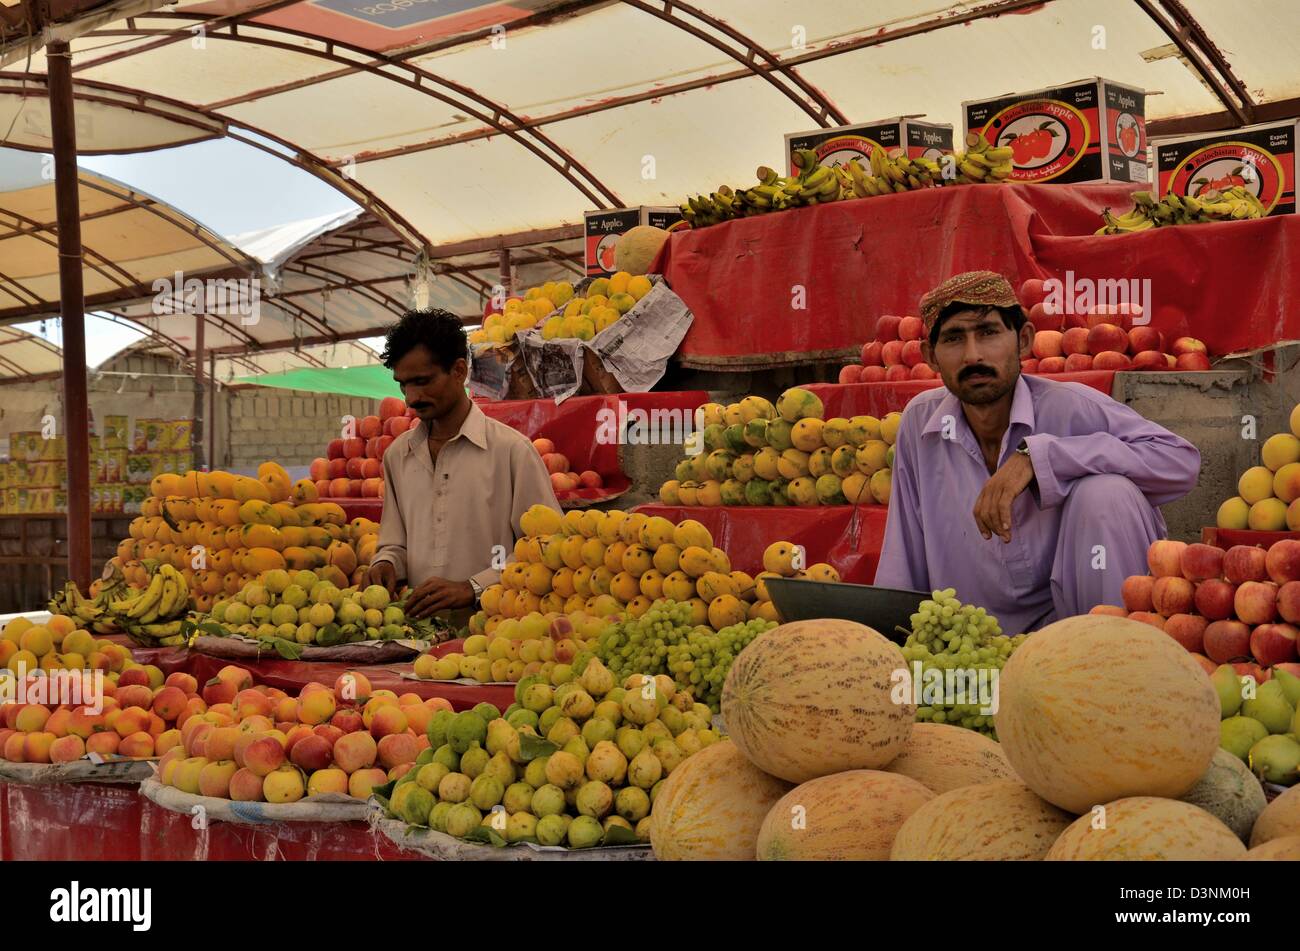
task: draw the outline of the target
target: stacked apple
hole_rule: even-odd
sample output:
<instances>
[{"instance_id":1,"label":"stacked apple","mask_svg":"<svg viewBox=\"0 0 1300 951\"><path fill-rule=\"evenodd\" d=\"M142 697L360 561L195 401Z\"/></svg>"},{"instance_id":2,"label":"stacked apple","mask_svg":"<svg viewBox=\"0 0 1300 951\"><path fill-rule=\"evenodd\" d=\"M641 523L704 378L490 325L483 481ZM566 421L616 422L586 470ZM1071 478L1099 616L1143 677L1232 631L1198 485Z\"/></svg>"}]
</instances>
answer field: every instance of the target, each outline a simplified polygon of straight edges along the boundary
<instances>
[{"instance_id":1,"label":"stacked apple","mask_svg":"<svg viewBox=\"0 0 1300 951\"><path fill-rule=\"evenodd\" d=\"M1036 331L1033 346L1033 357L1022 361L1022 372L1045 374L1090 370L1210 370L1211 366L1205 344L1194 338L1185 336L1174 339L1167 349L1164 334L1149 325L1134 322L1144 314L1143 306L1133 304L1097 305L1063 315L1046 302L1045 281L1031 279L1021 286L1019 297Z\"/></svg>"},{"instance_id":2,"label":"stacked apple","mask_svg":"<svg viewBox=\"0 0 1300 951\"><path fill-rule=\"evenodd\" d=\"M1238 494L1222 503L1216 514L1216 526L1223 529L1265 531L1300 530L1300 404L1290 414L1290 431L1271 435L1261 446L1261 465L1250 467L1238 480Z\"/></svg>"},{"instance_id":3,"label":"stacked apple","mask_svg":"<svg viewBox=\"0 0 1300 951\"><path fill-rule=\"evenodd\" d=\"M547 438L537 438L532 440L533 446L539 454L550 475L552 487L558 497L562 497L562 493L570 493L580 489L603 488L603 480L600 474L593 470L586 470L581 473L571 471L569 458L558 452L553 441Z\"/></svg>"},{"instance_id":4,"label":"stacked apple","mask_svg":"<svg viewBox=\"0 0 1300 951\"><path fill-rule=\"evenodd\" d=\"M1296 663L1300 618L1300 541L1282 540L1267 549L1240 545L1224 550L1215 546L1163 540L1152 543L1148 552L1149 575L1130 576L1122 584L1123 607L1099 605L1091 612L1124 616L1158 626L1195 655L1211 674L1218 664L1231 663L1239 673L1252 675L1259 682L1269 679L1271 669L1284 669L1300 675L1300 664Z\"/></svg>"},{"instance_id":5,"label":"stacked apple","mask_svg":"<svg viewBox=\"0 0 1300 951\"><path fill-rule=\"evenodd\" d=\"M0 705L0 757L11 762L48 764L76 761L89 753L134 758L153 758L180 744L182 726L194 713L208 710L193 676L178 671L165 678L160 668L130 663L115 677L96 678L90 671L80 671L81 683L74 688L64 673L56 684L50 677L26 674L15 697L35 702L8 702ZM57 696L72 696L90 703L53 703Z\"/></svg>"},{"instance_id":6,"label":"stacked apple","mask_svg":"<svg viewBox=\"0 0 1300 951\"><path fill-rule=\"evenodd\" d=\"M251 675L242 668L227 665L204 689L212 704L183 721L173 743L159 762L159 781L187 793L237 801L288 803L330 792L367 800L373 787L401 778L428 746L426 731L436 711L453 709L443 697L424 700L414 694L397 695L389 690L373 690L365 675L352 671L340 675L332 688L317 682L305 684L297 698L265 685L254 686Z\"/></svg>"},{"instance_id":7,"label":"stacked apple","mask_svg":"<svg viewBox=\"0 0 1300 951\"><path fill-rule=\"evenodd\" d=\"M937 374L923 361L921 350L921 341L924 334L924 324L920 317L886 315L877 319L874 339L863 345L859 364L850 364L840 369L839 383L895 381L911 379L929 380L937 378Z\"/></svg>"},{"instance_id":8,"label":"stacked apple","mask_svg":"<svg viewBox=\"0 0 1300 951\"><path fill-rule=\"evenodd\" d=\"M310 478L315 482L318 495L323 498L383 498L382 457L396 437L418 423L416 415L400 398L388 397L381 401L378 415L365 416L355 421L355 436L330 440L325 458L317 458L311 463Z\"/></svg>"}]
</instances>

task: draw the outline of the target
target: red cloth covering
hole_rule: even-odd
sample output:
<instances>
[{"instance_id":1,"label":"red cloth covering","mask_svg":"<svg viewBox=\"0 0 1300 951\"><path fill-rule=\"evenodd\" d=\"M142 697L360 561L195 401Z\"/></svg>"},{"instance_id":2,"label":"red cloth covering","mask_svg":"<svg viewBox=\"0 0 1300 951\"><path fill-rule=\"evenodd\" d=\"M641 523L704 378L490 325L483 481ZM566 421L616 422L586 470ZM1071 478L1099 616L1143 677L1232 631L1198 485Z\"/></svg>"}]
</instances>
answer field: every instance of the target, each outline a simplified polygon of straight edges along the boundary
<instances>
[{"instance_id":1,"label":"red cloth covering","mask_svg":"<svg viewBox=\"0 0 1300 951\"><path fill-rule=\"evenodd\" d=\"M363 822L329 823L276 823L253 827L213 821L205 831L194 830L192 816L162 809L140 795L137 786L81 783L40 786L0 783L0 861L31 860L62 861L220 860L239 861L266 860L415 860L420 856L404 851Z\"/></svg>"},{"instance_id":2,"label":"red cloth covering","mask_svg":"<svg viewBox=\"0 0 1300 951\"><path fill-rule=\"evenodd\" d=\"M803 387L822 400L825 419L863 415L882 417L890 412L901 411L912 398L921 392L941 386L942 382L936 379L848 384L810 384ZM1092 387L1107 395L1111 395L1115 371L1105 370L1100 371L1090 370L1079 372L1048 375L1044 378L1065 382L1081 383Z\"/></svg>"},{"instance_id":3,"label":"red cloth covering","mask_svg":"<svg viewBox=\"0 0 1300 951\"><path fill-rule=\"evenodd\" d=\"M688 518L697 520L712 532L715 545L728 552L733 568L755 574L762 570L762 552L775 541L787 541L804 547L809 564L825 562L835 567L845 582L869 584L874 578L884 537L887 509L880 505L830 506L813 508L746 506L712 507L689 507L648 504L634 509L649 516L663 516L674 522Z\"/></svg>"},{"instance_id":4,"label":"red cloth covering","mask_svg":"<svg viewBox=\"0 0 1300 951\"><path fill-rule=\"evenodd\" d=\"M831 359L871 338L878 315L918 313L920 296L957 272L988 269L1005 274L1017 288L1024 279L1074 276L1108 280L1150 278L1155 327L1167 333L1196 335L1215 355L1300 338L1300 314L1285 305L1300 293L1300 219L1291 214L1262 220L1156 229L1129 236L1094 236L1104 207L1126 212L1132 205L1133 185L1007 185L927 190L776 213L673 234L655 265L695 314L678 355L685 365L715 367L739 356L747 366L787 363L810 351ZM797 287L806 288L807 310L790 309ZM1230 281L1207 278L1206 272L1234 275Z\"/></svg>"}]
</instances>

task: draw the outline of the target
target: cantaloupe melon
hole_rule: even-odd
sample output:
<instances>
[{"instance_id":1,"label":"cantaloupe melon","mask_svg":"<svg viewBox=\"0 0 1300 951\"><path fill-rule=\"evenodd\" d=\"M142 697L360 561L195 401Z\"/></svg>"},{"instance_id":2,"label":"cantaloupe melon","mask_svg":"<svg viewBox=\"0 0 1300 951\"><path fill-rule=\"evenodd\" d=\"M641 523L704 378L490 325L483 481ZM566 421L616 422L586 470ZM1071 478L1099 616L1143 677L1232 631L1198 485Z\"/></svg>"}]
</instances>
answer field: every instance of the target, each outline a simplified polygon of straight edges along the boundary
<instances>
[{"instance_id":1,"label":"cantaloupe melon","mask_svg":"<svg viewBox=\"0 0 1300 951\"><path fill-rule=\"evenodd\" d=\"M634 276L647 274L664 243L668 240L670 234L666 230L651 226L642 225L631 228L620 237L615 246L615 271L625 271Z\"/></svg>"},{"instance_id":2,"label":"cantaloupe melon","mask_svg":"<svg viewBox=\"0 0 1300 951\"><path fill-rule=\"evenodd\" d=\"M739 749L761 770L795 783L847 770L883 768L903 750L912 731L915 708L911 703L895 703L891 693L891 674L907 668L899 647L869 627L844 620L812 620L782 625L760 635L736 657L724 683L720 706L726 728Z\"/></svg>"},{"instance_id":3,"label":"cantaloupe melon","mask_svg":"<svg viewBox=\"0 0 1300 951\"><path fill-rule=\"evenodd\" d=\"M764 819L777 801L791 789L791 784L764 773L748 761L732 741L723 741L704 748L686 759L667 777L654 802L650 839L657 860L721 860L748 861L754 858L758 833Z\"/></svg>"},{"instance_id":4,"label":"cantaloupe melon","mask_svg":"<svg viewBox=\"0 0 1300 951\"><path fill-rule=\"evenodd\" d=\"M1252 848L1243 856L1243 860L1276 861L1300 861L1300 834L1272 839L1262 844Z\"/></svg>"},{"instance_id":5,"label":"cantaloupe melon","mask_svg":"<svg viewBox=\"0 0 1300 951\"><path fill-rule=\"evenodd\" d=\"M1249 844L1252 848L1273 839L1290 836L1300 836L1300 785L1291 788L1268 804L1256 821L1251 833Z\"/></svg>"},{"instance_id":6,"label":"cantaloupe melon","mask_svg":"<svg viewBox=\"0 0 1300 951\"><path fill-rule=\"evenodd\" d=\"M1003 779L975 785L965 785L938 796L923 805L906 820L896 835L891 853L892 860L1042 860L1062 832L1074 821L1075 817L1043 800L1017 779Z\"/></svg>"},{"instance_id":7,"label":"cantaloupe melon","mask_svg":"<svg viewBox=\"0 0 1300 951\"><path fill-rule=\"evenodd\" d=\"M920 722L915 725L907 744L899 755L884 769L914 778L939 796L960 787L1006 779L1017 779L1016 774L997 742L975 731L952 725Z\"/></svg>"},{"instance_id":8,"label":"cantaloupe melon","mask_svg":"<svg viewBox=\"0 0 1300 951\"><path fill-rule=\"evenodd\" d=\"M1233 832L1217 818L1199 807L1181 801L1152 797L1128 797L1111 802L1075 820L1058 838L1046 856L1047 861L1096 860L1139 861L1162 860L1213 861L1238 859L1245 855L1246 848Z\"/></svg>"},{"instance_id":9,"label":"cantaloupe melon","mask_svg":"<svg viewBox=\"0 0 1300 951\"><path fill-rule=\"evenodd\" d=\"M1262 786L1246 765L1232 753L1219 748L1215 753L1209 769L1181 800L1201 807L1217 817L1236 833L1243 843L1248 841L1253 827L1267 804Z\"/></svg>"},{"instance_id":10,"label":"cantaloupe melon","mask_svg":"<svg viewBox=\"0 0 1300 951\"><path fill-rule=\"evenodd\" d=\"M792 789L771 808L758 833L756 853L759 860L888 860L896 834L909 817L934 797L932 792L908 777L876 770L852 770L814 779Z\"/></svg>"},{"instance_id":11,"label":"cantaloupe melon","mask_svg":"<svg viewBox=\"0 0 1300 951\"><path fill-rule=\"evenodd\" d=\"M1003 751L1021 779L1041 797L1070 812L1083 815L1096 804L1134 796L1181 797L1203 776L1219 744L1220 706L1213 685L1202 669L1176 641L1147 624L1106 615L1086 615L1063 619L1034 633L1017 649L1002 671L995 726Z\"/></svg>"}]
</instances>

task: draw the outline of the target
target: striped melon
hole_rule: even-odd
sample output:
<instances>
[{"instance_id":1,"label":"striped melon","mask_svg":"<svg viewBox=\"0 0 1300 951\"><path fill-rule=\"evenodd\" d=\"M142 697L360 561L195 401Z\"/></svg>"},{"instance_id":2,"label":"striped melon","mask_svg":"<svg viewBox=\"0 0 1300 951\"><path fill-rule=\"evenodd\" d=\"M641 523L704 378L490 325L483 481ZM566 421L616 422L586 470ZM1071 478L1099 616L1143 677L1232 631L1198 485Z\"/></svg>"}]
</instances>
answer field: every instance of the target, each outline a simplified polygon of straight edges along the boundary
<instances>
[{"instance_id":1,"label":"striped melon","mask_svg":"<svg viewBox=\"0 0 1300 951\"><path fill-rule=\"evenodd\" d=\"M1209 768L1197 783L1181 799L1206 810L1224 822L1244 842L1248 841L1253 827L1268 803L1261 784L1244 763L1232 753L1219 748L1215 753Z\"/></svg>"},{"instance_id":2,"label":"striped melon","mask_svg":"<svg viewBox=\"0 0 1300 951\"><path fill-rule=\"evenodd\" d=\"M1000 677L1000 703L994 721L1003 751L1021 779L1042 798L1077 815L1088 812L1093 805L1136 796L1181 797L1204 775L1219 744L1220 706L1212 683L1189 653L1170 637L1145 623L1105 615L1086 615L1060 620L1032 634L1009 659Z\"/></svg>"},{"instance_id":3,"label":"striped melon","mask_svg":"<svg viewBox=\"0 0 1300 951\"><path fill-rule=\"evenodd\" d=\"M1153 797L1129 797L1110 802L1075 820L1058 838L1046 856L1048 861L1095 860L1145 861L1158 860L1214 861L1238 859L1246 854L1245 846L1229 828L1207 811L1185 802Z\"/></svg>"},{"instance_id":4,"label":"striped melon","mask_svg":"<svg viewBox=\"0 0 1300 951\"><path fill-rule=\"evenodd\" d=\"M908 777L876 770L855 770L816 778L793 789L777 802L765 818L758 835L756 852L759 860L888 860L896 833L911 815L934 797L932 792Z\"/></svg>"},{"instance_id":5,"label":"striped melon","mask_svg":"<svg viewBox=\"0 0 1300 951\"><path fill-rule=\"evenodd\" d=\"M1300 785L1291 788L1268 804L1258 818L1252 830L1249 843L1252 848L1276 838L1291 836L1300 836Z\"/></svg>"},{"instance_id":6,"label":"striped melon","mask_svg":"<svg viewBox=\"0 0 1300 951\"><path fill-rule=\"evenodd\" d=\"M791 789L790 784L764 773L748 761L733 742L723 741L704 748L686 759L665 780L654 801L650 837L656 860L753 860L759 828L775 802Z\"/></svg>"},{"instance_id":7,"label":"striped melon","mask_svg":"<svg viewBox=\"0 0 1300 951\"><path fill-rule=\"evenodd\" d=\"M794 783L849 770L883 768L902 751L912 730L916 706L909 702L894 702L892 676L907 667L899 647L869 627L843 620L812 620L781 625L759 636L737 656L726 677L721 698L722 717L735 744L755 765L766 772Z\"/></svg>"},{"instance_id":8,"label":"striped melon","mask_svg":"<svg viewBox=\"0 0 1300 951\"><path fill-rule=\"evenodd\" d=\"M892 860L1041 860L1061 833L1073 822L1075 817L1042 800L1017 779L1004 779L976 785L967 785L944 793L924 804L906 820L895 838L891 854Z\"/></svg>"},{"instance_id":9,"label":"striped melon","mask_svg":"<svg viewBox=\"0 0 1300 951\"><path fill-rule=\"evenodd\" d=\"M951 725L919 722L914 727L911 737L901 754L884 769L914 778L938 795L961 787L1007 779L1018 779L997 742L975 731Z\"/></svg>"},{"instance_id":10,"label":"striped melon","mask_svg":"<svg viewBox=\"0 0 1300 951\"><path fill-rule=\"evenodd\" d=\"M1274 861L1300 861L1300 834L1272 839L1249 850L1243 858L1245 860Z\"/></svg>"}]
</instances>

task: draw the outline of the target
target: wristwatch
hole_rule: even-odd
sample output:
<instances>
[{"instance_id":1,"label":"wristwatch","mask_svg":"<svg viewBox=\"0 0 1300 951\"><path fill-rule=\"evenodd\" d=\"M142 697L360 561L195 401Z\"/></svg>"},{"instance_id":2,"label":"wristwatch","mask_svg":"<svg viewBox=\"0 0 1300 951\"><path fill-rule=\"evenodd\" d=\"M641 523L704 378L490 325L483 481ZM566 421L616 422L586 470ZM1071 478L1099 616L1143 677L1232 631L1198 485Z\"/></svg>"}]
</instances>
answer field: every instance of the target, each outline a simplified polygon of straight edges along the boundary
<instances>
[{"instance_id":1,"label":"wristwatch","mask_svg":"<svg viewBox=\"0 0 1300 951\"><path fill-rule=\"evenodd\" d=\"M1026 456L1030 456L1030 450L1026 439L1022 438L1015 451L1019 454Z\"/></svg>"},{"instance_id":2,"label":"wristwatch","mask_svg":"<svg viewBox=\"0 0 1300 951\"><path fill-rule=\"evenodd\" d=\"M473 592L475 605L479 604L484 588L473 578L469 578L468 582Z\"/></svg>"}]
</instances>

